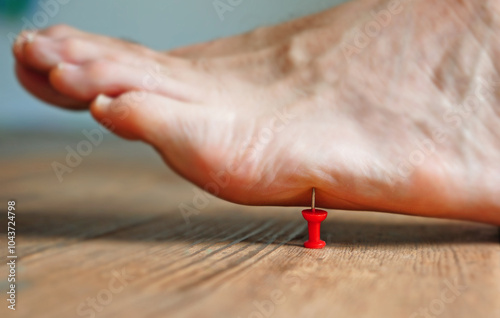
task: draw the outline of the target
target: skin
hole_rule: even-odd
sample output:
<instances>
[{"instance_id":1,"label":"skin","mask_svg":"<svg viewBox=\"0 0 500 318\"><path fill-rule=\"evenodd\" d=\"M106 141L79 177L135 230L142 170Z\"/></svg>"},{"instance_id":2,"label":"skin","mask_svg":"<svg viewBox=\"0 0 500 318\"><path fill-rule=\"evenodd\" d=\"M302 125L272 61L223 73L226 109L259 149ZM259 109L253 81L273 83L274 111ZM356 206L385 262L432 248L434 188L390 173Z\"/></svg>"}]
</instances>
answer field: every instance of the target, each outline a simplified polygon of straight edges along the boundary
<instances>
[{"instance_id":1,"label":"skin","mask_svg":"<svg viewBox=\"0 0 500 318\"><path fill-rule=\"evenodd\" d=\"M261 28L245 34L166 52L158 52L134 43L88 33L63 25L21 34L13 48L18 79L29 92L45 102L69 109L90 110L95 119L123 138L141 140L154 146L169 166L188 180L222 198L237 203L253 205L310 205L311 188L316 187L316 205L325 208L379 211L469 220L500 225L500 140L499 13L497 1L400 1L397 6L386 0L356 0L323 12L276 26ZM389 20L379 20L373 15L382 10L389 13ZM379 26L376 34L366 27L375 21ZM365 44L359 45L359 32L364 34Z\"/></svg>"}]
</instances>

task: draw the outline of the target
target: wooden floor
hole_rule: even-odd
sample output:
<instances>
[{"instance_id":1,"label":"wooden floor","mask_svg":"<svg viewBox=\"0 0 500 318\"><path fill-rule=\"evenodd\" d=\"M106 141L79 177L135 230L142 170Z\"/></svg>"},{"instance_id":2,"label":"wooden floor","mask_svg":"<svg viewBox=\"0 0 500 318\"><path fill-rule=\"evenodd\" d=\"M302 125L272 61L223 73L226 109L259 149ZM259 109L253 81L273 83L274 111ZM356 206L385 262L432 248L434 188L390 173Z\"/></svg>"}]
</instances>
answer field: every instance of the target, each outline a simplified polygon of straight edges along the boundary
<instances>
[{"instance_id":1,"label":"wooden floor","mask_svg":"<svg viewBox=\"0 0 500 318\"><path fill-rule=\"evenodd\" d=\"M145 145L118 140L108 134L60 183L50 165L55 161L65 163L66 145L74 149L85 136L65 137L33 134L15 135L3 133L1 137L1 223L2 259L7 260L7 225L5 212L8 200L16 199L17 252L18 258L17 312L7 310L7 301L2 301L0 317L232 317L236 318L297 317L409 317L500 317L500 253L498 227L472 223L365 212L330 211L321 232L328 245L322 250L306 250L301 245L306 238L306 224L297 208L248 207L231 204L212 197L199 197L194 187L169 171L154 152ZM7 266L0 268L0 284L2 292L7 290ZM192 207L188 223L182 214L180 207Z\"/></svg>"}]
</instances>

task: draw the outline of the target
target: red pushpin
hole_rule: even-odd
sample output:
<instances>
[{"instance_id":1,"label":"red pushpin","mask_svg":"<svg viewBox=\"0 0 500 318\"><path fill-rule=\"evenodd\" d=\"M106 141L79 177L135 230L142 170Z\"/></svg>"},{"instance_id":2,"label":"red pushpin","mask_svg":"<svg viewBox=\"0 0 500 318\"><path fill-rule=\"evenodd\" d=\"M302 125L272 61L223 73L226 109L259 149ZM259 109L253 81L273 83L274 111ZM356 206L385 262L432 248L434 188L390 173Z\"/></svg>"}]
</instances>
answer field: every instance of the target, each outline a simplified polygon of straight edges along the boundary
<instances>
[{"instance_id":1,"label":"red pushpin","mask_svg":"<svg viewBox=\"0 0 500 318\"><path fill-rule=\"evenodd\" d=\"M320 239L320 228L321 222L325 220L327 216L327 212L323 210L315 209L315 187L312 190L312 202L311 209L306 209L302 211L303 217L307 220L308 226L309 240L304 243L304 247L314 249L321 249L326 245L325 241Z\"/></svg>"}]
</instances>

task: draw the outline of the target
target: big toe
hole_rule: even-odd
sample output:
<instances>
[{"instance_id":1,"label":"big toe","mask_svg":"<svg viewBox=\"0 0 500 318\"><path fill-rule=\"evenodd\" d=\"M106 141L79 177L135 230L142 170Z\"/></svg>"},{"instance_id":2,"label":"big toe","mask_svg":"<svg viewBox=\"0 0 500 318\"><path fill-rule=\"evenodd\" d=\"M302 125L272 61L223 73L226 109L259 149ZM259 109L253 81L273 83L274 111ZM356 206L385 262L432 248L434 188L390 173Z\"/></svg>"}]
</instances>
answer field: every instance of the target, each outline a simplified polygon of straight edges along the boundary
<instances>
[{"instance_id":1,"label":"big toe","mask_svg":"<svg viewBox=\"0 0 500 318\"><path fill-rule=\"evenodd\" d=\"M143 91L131 91L113 98L106 95L101 94L91 103L90 110L94 118L110 130L119 135L131 139L139 139L151 144L156 147L162 149L174 145L185 145L189 135L186 131L185 127L190 120L194 118L193 114L197 112L197 105L190 104L161 96L156 94ZM171 147L170 151L175 151Z\"/></svg>"},{"instance_id":2,"label":"big toe","mask_svg":"<svg viewBox=\"0 0 500 318\"><path fill-rule=\"evenodd\" d=\"M218 189L216 192L213 188L213 175L225 170L232 157L227 151L236 137L230 132L231 120L226 114L217 111L207 105L183 102L160 95L143 91L131 91L114 98L103 95L99 95L91 104L90 110L95 119L108 129L125 138L135 140L141 140L152 145L160 154L165 162L175 171L188 180L201 187L213 194L237 202L236 198L241 193L228 186L226 190ZM232 184L237 184L242 179L235 173L232 179Z\"/></svg>"}]
</instances>

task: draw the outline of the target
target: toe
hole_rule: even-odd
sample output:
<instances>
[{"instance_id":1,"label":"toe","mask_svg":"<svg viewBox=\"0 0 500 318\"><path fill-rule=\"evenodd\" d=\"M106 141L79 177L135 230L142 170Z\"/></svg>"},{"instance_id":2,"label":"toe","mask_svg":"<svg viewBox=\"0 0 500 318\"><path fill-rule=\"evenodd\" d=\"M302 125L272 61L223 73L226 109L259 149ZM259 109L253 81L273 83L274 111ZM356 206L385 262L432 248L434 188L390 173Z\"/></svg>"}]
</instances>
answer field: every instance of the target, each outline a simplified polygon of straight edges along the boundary
<instances>
[{"instance_id":1,"label":"toe","mask_svg":"<svg viewBox=\"0 0 500 318\"><path fill-rule=\"evenodd\" d=\"M48 71L62 62L74 63L75 64L84 63L91 60L108 56L112 54L107 48L77 37L70 37L57 40L38 34L35 38L25 45L23 55L25 62L31 67L40 71Z\"/></svg>"},{"instance_id":2,"label":"toe","mask_svg":"<svg viewBox=\"0 0 500 318\"><path fill-rule=\"evenodd\" d=\"M104 95L100 95L91 103L90 110L94 118L118 135L131 139L140 139L152 144L156 147L162 149L171 143L178 144L184 130L180 128L183 118L188 117L189 112L193 110L193 105L185 103L154 94L142 91L130 91L114 98Z\"/></svg>"},{"instance_id":3,"label":"toe","mask_svg":"<svg viewBox=\"0 0 500 318\"><path fill-rule=\"evenodd\" d=\"M20 63L16 63L15 71L19 81L24 87L28 91L33 95L41 100L50 104L56 105L67 109L76 110L88 109L88 103L82 102L69 97L62 94L53 88L46 74L41 74L26 67Z\"/></svg>"},{"instance_id":4,"label":"toe","mask_svg":"<svg viewBox=\"0 0 500 318\"><path fill-rule=\"evenodd\" d=\"M114 98L99 95L91 105L90 110L95 119L104 126L121 136L130 139L138 139L152 145L162 156L165 162L174 170L196 184L201 184L206 181L207 175L206 166L206 149L212 149L210 132L217 130L207 126L215 125L208 120L210 112L202 105L178 101L159 95L142 91L131 91Z\"/></svg>"},{"instance_id":5,"label":"toe","mask_svg":"<svg viewBox=\"0 0 500 318\"><path fill-rule=\"evenodd\" d=\"M60 39L70 37L78 36L82 36L86 34L86 32L77 29L65 24L57 24L38 31L38 34L40 34L53 39Z\"/></svg>"},{"instance_id":6,"label":"toe","mask_svg":"<svg viewBox=\"0 0 500 318\"><path fill-rule=\"evenodd\" d=\"M67 54L69 50L67 46L65 48L65 52L63 52L60 46L58 42L42 35L36 34L31 41L25 43L22 53L23 62L28 66L36 70L46 72L59 63L66 57L74 57L72 56L63 56L63 53ZM72 55L75 55L78 51L76 40L69 44L71 44Z\"/></svg>"},{"instance_id":7,"label":"toe","mask_svg":"<svg viewBox=\"0 0 500 318\"><path fill-rule=\"evenodd\" d=\"M139 53L139 49L133 50L124 50L123 47L114 45L111 40L106 43L99 41L95 41L80 37L75 36L58 39L54 39L41 34L31 35L29 41L25 41L21 53L19 45L15 50L17 56L21 56L22 61L31 67L37 70L46 72L63 62L78 64L86 63L90 61L101 59L106 59L132 65L141 66L155 60L160 59L160 55L144 47Z\"/></svg>"},{"instance_id":8,"label":"toe","mask_svg":"<svg viewBox=\"0 0 500 318\"><path fill-rule=\"evenodd\" d=\"M40 36L44 38L48 38L52 40L55 40L78 36L82 37L86 35L86 33L79 30L66 25L60 24L62 25L55 25L45 29L37 30L25 30L20 33L17 37L15 42L13 46L13 51L15 56L19 62L24 62L23 55L24 57L24 51L27 44L34 41L37 36Z\"/></svg>"},{"instance_id":9,"label":"toe","mask_svg":"<svg viewBox=\"0 0 500 318\"><path fill-rule=\"evenodd\" d=\"M68 38L73 37L77 37L92 42L99 43L110 46L115 46L121 49L130 50L141 52L144 51L145 47L137 43L126 40L106 36L98 34L91 33L80 30L64 24L58 24L38 31L37 34L40 34L55 40Z\"/></svg>"},{"instance_id":10,"label":"toe","mask_svg":"<svg viewBox=\"0 0 500 318\"><path fill-rule=\"evenodd\" d=\"M95 98L99 94L104 94L112 96L116 96L130 90L142 90L161 94L177 100L189 101L193 101L201 99L200 89L196 89L192 84L188 84L184 81L172 78L170 69L158 65L140 68L115 62L104 60L98 60L81 65L61 63L50 72L50 80L53 86L61 93L81 101L89 101Z\"/></svg>"},{"instance_id":11,"label":"toe","mask_svg":"<svg viewBox=\"0 0 500 318\"><path fill-rule=\"evenodd\" d=\"M22 32L18 35L14 44L12 48L13 52L14 55L18 62L23 63L25 62L24 56L24 52L26 45L34 40L36 33L36 31L28 30Z\"/></svg>"}]
</instances>

